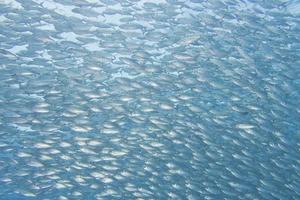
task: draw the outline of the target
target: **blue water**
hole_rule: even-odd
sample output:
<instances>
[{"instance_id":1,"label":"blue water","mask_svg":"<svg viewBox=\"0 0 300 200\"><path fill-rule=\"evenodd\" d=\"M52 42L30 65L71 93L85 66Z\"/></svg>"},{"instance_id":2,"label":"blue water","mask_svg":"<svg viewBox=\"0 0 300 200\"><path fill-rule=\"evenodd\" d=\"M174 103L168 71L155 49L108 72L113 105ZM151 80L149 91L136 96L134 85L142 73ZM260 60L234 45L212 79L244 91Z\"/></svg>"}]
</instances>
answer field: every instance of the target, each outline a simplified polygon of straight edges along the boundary
<instances>
[{"instance_id":1,"label":"blue water","mask_svg":"<svg viewBox=\"0 0 300 200\"><path fill-rule=\"evenodd\" d=\"M141 0L0 0L0 199L61 199L228 199L300 199L300 0L160 0L151 1Z\"/></svg>"}]
</instances>

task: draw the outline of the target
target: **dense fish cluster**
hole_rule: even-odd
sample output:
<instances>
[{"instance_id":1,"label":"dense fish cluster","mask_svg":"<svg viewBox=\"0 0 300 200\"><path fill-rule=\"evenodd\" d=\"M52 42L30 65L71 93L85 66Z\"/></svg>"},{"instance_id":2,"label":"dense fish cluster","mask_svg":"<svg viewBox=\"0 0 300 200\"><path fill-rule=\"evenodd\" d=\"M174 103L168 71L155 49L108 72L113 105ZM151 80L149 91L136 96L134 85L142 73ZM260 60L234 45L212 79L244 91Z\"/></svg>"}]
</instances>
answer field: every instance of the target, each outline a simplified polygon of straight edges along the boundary
<instances>
[{"instance_id":1,"label":"dense fish cluster","mask_svg":"<svg viewBox=\"0 0 300 200\"><path fill-rule=\"evenodd\" d=\"M186 199L190 200L203 199L300 199L300 4L297 0L69 0L0 0L0 199Z\"/></svg>"}]
</instances>

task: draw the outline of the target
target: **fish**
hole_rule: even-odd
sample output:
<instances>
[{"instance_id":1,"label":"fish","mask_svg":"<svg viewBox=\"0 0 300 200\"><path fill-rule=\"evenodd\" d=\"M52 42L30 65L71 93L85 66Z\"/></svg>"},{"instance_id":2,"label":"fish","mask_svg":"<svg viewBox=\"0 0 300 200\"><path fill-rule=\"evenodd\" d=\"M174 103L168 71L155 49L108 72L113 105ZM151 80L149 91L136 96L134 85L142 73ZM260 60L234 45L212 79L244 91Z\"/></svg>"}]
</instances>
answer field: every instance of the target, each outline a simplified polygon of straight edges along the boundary
<instances>
[{"instance_id":1,"label":"fish","mask_svg":"<svg viewBox=\"0 0 300 200\"><path fill-rule=\"evenodd\" d=\"M87 0L29 0L25 1L1 0L0 5L0 195L3 199L217 199L299 199L300 191L299 146L299 82L299 13L297 0L259 1L243 1L159 0L155 1L133 0L129 1Z\"/></svg>"}]
</instances>

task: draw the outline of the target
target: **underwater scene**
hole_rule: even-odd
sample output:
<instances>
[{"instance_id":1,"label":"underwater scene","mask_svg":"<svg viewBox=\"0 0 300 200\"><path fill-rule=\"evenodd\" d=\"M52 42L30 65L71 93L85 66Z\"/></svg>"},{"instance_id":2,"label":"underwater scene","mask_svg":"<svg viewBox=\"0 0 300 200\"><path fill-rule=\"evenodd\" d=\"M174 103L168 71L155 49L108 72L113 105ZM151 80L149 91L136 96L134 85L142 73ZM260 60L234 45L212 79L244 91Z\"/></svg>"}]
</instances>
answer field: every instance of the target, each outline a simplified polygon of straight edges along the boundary
<instances>
[{"instance_id":1,"label":"underwater scene","mask_svg":"<svg viewBox=\"0 0 300 200\"><path fill-rule=\"evenodd\" d=\"M285 200L300 199L300 0L0 0L0 200L25 200L38 199L45 200L142 199L164 200L168 199L205 200L236 199L263 200L280 199Z\"/></svg>"}]
</instances>

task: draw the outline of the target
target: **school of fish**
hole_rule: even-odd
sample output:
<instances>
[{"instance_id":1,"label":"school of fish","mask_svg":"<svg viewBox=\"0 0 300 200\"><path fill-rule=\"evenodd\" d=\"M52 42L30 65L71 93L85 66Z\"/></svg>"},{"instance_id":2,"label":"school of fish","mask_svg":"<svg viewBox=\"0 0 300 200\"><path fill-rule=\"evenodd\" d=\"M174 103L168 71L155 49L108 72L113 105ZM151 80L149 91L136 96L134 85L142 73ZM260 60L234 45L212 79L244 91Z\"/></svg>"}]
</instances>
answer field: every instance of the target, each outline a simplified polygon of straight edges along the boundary
<instances>
[{"instance_id":1,"label":"school of fish","mask_svg":"<svg viewBox=\"0 0 300 200\"><path fill-rule=\"evenodd\" d=\"M300 199L300 0L67 0L0 0L0 200L39 199L51 200L96 199L184 199L191 200L238 199L263 200L280 199L285 200Z\"/></svg>"}]
</instances>

